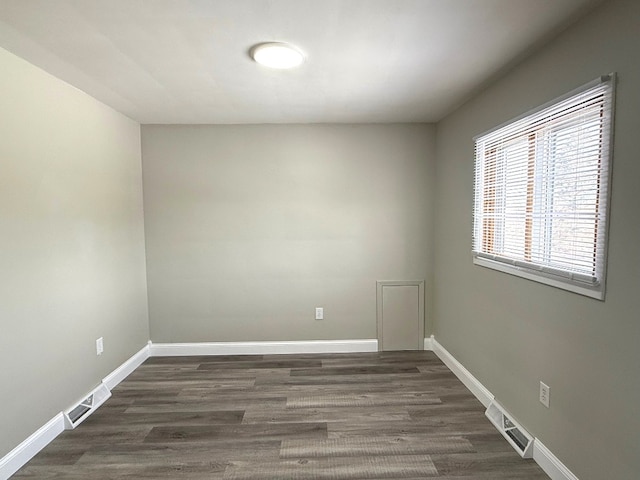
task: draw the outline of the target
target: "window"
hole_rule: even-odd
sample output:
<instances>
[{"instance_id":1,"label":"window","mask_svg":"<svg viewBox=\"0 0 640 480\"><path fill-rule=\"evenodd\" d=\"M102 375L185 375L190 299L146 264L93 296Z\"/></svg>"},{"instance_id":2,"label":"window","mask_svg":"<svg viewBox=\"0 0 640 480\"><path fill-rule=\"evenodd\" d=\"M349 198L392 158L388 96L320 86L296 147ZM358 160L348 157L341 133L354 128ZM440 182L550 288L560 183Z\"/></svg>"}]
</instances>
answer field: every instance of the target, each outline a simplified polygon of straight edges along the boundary
<instances>
[{"instance_id":1,"label":"window","mask_svg":"<svg viewBox=\"0 0 640 480\"><path fill-rule=\"evenodd\" d=\"M566 96L476 138L475 153L473 251L474 263L600 299L604 298L607 220L610 168L610 149L612 125L614 74L601 78Z\"/></svg>"}]
</instances>

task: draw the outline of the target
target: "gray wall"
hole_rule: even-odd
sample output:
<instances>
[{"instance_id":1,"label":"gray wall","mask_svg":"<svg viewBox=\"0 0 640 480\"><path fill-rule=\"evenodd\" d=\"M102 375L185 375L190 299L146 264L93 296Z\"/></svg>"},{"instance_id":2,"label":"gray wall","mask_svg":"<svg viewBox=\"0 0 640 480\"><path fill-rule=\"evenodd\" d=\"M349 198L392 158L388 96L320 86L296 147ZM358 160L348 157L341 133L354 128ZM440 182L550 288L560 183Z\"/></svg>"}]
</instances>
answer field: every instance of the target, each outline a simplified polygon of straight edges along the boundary
<instances>
[{"instance_id":1,"label":"gray wall","mask_svg":"<svg viewBox=\"0 0 640 480\"><path fill-rule=\"evenodd\" d=\"M269 126L142 126L145 221L147 248L151 340L158 342L250 341L376 338L376 280L426 279L430 286L434 132L430 125L340 126L318 125L273 125ZM325 307L325 320L314 321L315 306Z\"/></svg>"},{"instance_id":2,"label":"gray wall","mask_svg":"<svg viewBox=\"0 0 640 480\"><path fill-rule=\"evenodd\" d=\"M638 141L640 122L640 1L611 0L589 15L438 125L437 138L437 180L435 244L434 328L436 338L459 360L536 436L582 480L637 479L640 471L640 186L640 167ZM471 264L471 216L473 177L473 136L550 100L612 70L619 73L614 154L607 296L602 302ZM541 380L551 386L551 409L547 409L538 402L538 387Z\"/></svg>"},{"instance_id":3,"label":"gray wall","mask_svg":"<svg viewBox=\"0 0 640 480\"><path fill-rule=\"evenodd\" d=\"M110 372L145 345L148 338L141 181L140 125L0 48L0 299L0 458L49 420L93 388ZM104 336L105 354L96 357L95 339Z\"/></svg>"}]
</instances>

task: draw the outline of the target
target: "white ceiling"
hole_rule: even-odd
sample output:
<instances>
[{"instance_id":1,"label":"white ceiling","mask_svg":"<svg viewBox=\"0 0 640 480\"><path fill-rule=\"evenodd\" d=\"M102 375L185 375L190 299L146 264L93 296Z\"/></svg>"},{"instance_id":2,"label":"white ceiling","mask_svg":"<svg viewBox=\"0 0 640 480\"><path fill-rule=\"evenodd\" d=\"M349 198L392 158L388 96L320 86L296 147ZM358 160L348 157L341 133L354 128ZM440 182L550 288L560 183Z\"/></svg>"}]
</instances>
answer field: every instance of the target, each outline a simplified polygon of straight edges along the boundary
<instances>
[{"instance_id":1,"label":"white ceiling","mask_svg":"<svg viewBox=\"0 0 640 480\"><path fill-rule=\"evenodd\" d=\"M0 0L0 45L141 123L293 123L430 122L439 120L502 69L575 19L600 0ZM296 71L277 71L258 66L247 56L251 45L267 41L285 41L294 43L307 53L308 61Z\"/></svg>"}]
</instances>

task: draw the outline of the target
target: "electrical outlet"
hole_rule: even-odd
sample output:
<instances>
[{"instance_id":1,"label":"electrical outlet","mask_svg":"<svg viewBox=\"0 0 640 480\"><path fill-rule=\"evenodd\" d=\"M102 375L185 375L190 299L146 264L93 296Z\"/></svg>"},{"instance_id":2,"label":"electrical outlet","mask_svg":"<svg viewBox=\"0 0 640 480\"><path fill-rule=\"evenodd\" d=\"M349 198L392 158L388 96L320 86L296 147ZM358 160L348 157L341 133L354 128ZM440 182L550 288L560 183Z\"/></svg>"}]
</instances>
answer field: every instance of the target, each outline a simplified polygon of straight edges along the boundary
<instances>
[{"instance_id":1,"label":"electrical outlet","mask_svg":"<svg viewBox=\"0 0 640 480\"><path fill-rule=\"evenodd\" d=\"M541 381L540 383L539 398L540 402L546 407L549 408L550 402L550 387Z\"/></svg>"},{"instance_id":2,"label":"electrical outlet","mask_svg":"<svg viewBox=\"0 0 640 480\"><path fill-rule=\"evenodd\" d=\"M315 312L315 319L317 320L321 320L324 318L324 314L323 309L322 307L316 307Z\"/></svg>"},{"instance_id":3,"label":"electrical outlet","mask_svg":"<svg viewBox=\"0 0 640 480\"><path fill-rule=\"evenodd\" d=\"M104 350L103 337L101 337L96 340L96 353L98 356L102 354Z\"/></svg>"}]
</instances>

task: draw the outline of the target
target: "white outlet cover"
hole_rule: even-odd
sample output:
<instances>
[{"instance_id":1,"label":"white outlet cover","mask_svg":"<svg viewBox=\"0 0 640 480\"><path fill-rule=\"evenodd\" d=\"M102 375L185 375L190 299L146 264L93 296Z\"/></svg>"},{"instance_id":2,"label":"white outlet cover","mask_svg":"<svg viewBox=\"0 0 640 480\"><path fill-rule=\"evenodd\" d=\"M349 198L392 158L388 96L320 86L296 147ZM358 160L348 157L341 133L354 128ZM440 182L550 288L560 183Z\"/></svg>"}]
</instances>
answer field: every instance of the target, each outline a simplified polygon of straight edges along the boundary
<instances>
[{"instance_id":1,"label":"white outlet cover","mask_svg":"<svg viewBox=\"0 0 640 480\"><path fill-rule=\"evenodd\" d=\"M544 383L540 381L540 391L539 398L541 403L547 408L549 408L550 404L550 387Z\"/></svg>"},{"instance_id":2,"label":"white outlet cover","mask_svg":"<svg viewBox=\"0 0 640 480\"><path fill-rule=\"evenodd\" d=\"M103 337L101 337L96 340L96 351L97 355L101 355L103 353L104 349L103 341Z\"/></svg>"},{"instance_id":3,"label":"white outlet cover","mask_svg":"<svg viewBox=\"0 0 640 480\"><path fill-rule=\"evenodd\" d=\"M323 318L323 308L321 307L316 307L315 312L315 316L316 320L322 320Z\"/></svg>"}]
</instances>

